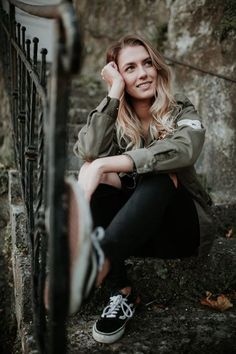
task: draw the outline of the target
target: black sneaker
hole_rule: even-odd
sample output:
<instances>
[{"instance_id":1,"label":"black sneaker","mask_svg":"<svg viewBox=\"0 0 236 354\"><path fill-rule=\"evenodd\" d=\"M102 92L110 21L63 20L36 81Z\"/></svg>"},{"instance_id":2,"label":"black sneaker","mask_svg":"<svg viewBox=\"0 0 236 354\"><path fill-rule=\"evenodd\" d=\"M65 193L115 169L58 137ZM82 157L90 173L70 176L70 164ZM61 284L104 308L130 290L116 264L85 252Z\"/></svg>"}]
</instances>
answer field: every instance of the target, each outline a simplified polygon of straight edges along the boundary
<instances>
[{"instance_id":1,"label":"black sneaker","mask_svg":"<svg viewBox=\"0 0 236 354\"><path fill-rule=\"evenodd\" d=\"M121 293L122 292L118 292L110 297L109 303L104 309L100 319L96 321L93 327L93 338L97 341L101 343L111 344L121 338L124 333L127 321L133 317L135 311L135 307L136 301L134 301L132 293L127 296Z\"/></svg>"}]
</instances>

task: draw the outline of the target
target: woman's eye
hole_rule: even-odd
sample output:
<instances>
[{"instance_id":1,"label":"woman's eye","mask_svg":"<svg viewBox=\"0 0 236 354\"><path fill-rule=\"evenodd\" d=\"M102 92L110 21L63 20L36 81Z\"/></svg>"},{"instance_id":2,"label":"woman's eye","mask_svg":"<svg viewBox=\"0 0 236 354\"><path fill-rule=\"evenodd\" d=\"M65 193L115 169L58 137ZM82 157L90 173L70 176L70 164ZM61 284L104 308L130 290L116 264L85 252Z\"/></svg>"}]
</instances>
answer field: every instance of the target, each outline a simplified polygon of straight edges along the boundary
<instances>
[{"instance_id":1,"label":"woman's eye","mask_svg":"<svg viewBox=\"0 0 236 354\"><path fill-rule=\"evenodd\" d=\"M149 61L146 61L145 66L149 67L153 65L151 60L147 60Z\"/></svg>"},{"instance_id":2,"label":"woman's eye","mask_svg":"<svg viewBox=\"0 0 236 354\"><path fill-rule=\"evenodd\" d=\"M130 66L126 68L126 72L132 72L134 68L133 66Z\"/></svg>"}]
</instances>

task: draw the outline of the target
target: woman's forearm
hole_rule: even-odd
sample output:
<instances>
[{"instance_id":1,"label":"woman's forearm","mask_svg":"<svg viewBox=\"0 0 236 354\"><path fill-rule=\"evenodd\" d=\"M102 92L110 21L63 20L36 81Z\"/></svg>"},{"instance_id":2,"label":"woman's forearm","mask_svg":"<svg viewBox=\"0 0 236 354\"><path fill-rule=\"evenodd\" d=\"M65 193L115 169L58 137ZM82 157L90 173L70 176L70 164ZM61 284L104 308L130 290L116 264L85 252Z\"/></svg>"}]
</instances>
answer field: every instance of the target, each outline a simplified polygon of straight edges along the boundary
<instances>
[{"instance_id":1,"label":"woman's forearm","mask_svg":"<svg viewBox=\"0 0 236 354\"><path fill-rule=\"evenodd\" d=\"M117 156L112 156L101 158L99 158L92 162L101 173L105 173L114 172L118 173L121 172L132 172L134 168L134 165L132 160L129 156L125 155L115 155Z\"/></svg>"},{"instance_id":2,"label":"woman's forearm","mask_svg":"<svg viewBox=\"0 0 236 354\"><path fill-rule=\"evenodd\" d=\"M114 98L120 99L124 91L124 85L123 80L116 80L111 87L108 93L109 97Z\"/></svg>"}]
</instances>

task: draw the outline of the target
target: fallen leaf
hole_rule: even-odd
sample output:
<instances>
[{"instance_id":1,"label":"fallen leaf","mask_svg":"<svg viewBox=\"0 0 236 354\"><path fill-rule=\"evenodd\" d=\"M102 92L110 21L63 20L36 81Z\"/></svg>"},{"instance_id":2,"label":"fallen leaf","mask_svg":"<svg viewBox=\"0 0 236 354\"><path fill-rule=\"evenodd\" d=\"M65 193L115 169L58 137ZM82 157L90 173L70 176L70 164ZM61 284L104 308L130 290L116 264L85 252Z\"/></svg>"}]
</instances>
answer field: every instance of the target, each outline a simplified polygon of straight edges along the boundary
<instances>
[{"instance_id":1,"label":"fallen leaf","mask_svg":"<svg viewBox=\"0 0 236 354\"><path fill-rule=\"evenodd\" d=\"M204 305L208 306L219 311L224 311L232 307L233 307L233 305L230 301L228 297L222 294L220 295L215 299L211 298L213 297L211 292L207 291L206 294L206 298L201 299L200 302L203 306Z\"/></svg>"},{"instance_id":2,"label":"fallen leaf","mask_svg":"<svg viewBox=\"0 0 236 354\"><path fill-rule=\"evenodd\" d=\"M233 234L233 229L231 229L233 228L229 229L225 236L227 238L232 238Z\"/></svg>"}]
</instances>

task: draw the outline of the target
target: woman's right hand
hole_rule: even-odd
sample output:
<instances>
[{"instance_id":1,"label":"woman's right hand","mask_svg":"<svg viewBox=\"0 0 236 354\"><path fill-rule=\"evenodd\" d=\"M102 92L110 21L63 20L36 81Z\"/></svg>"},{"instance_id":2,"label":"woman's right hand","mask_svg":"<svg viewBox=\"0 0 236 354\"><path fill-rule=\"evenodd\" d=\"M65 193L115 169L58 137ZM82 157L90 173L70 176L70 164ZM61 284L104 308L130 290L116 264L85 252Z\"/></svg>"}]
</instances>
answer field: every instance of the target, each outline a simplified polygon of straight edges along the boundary
<instances>
[{"instance_id":1,"label":"woman's right hand","mask_svg":"<svg viewBox=\"0 0 236 354\"><path fill-rule=\"evenodd\" d=\"M119 74L118 68L114 61L112 61L105 65L101 72L102 79L106 82L108 86L109 96L112 98L116 98L120 99L124 91L125 85L123 78L120 73Z\"/></svg>"}]
</instances>

